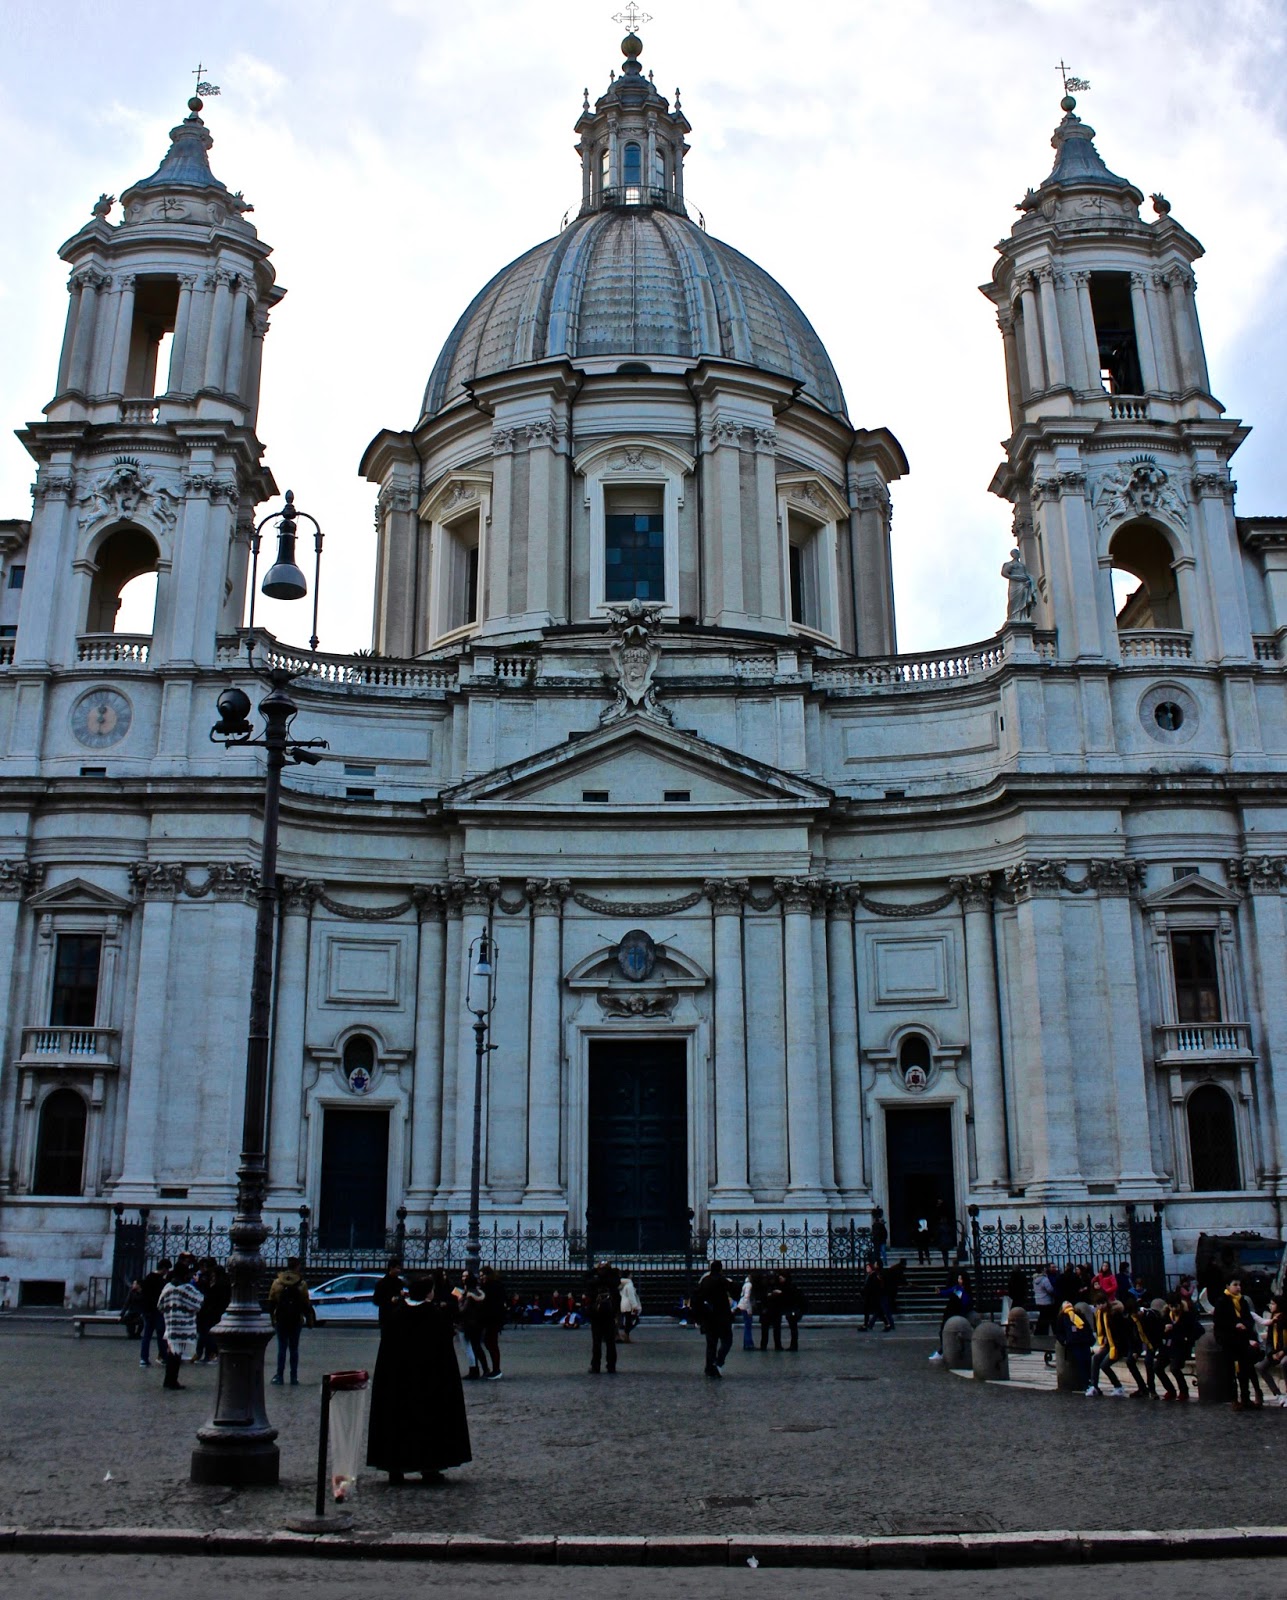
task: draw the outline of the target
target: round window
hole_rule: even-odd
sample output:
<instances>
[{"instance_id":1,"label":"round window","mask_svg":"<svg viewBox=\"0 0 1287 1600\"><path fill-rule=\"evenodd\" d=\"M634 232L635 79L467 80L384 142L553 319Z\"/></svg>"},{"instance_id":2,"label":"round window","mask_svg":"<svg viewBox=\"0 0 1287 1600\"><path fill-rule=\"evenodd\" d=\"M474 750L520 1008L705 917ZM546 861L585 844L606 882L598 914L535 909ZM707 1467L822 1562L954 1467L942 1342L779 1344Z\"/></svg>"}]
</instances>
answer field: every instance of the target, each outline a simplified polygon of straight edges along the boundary
<instances>
[{"instance_id":1,"label":"round window","mask_svg":"<svg viewBox=\"0 0 1287 1600\"><path fill-rule=\"evenodd\" d=\"M1153 685L1143 693L1138 703L1138 716L1144 730L1157 743L1171 746L1187 744L1197 735L1201 718L1198 701L1187 689L1173 681Z\"/></svg>"},{"instance_id":2,"label":"round window","mask_svg":"<svg viewBox=\"0 0 1287 1600\"><path fill-rule=\"evenodd\" d=\"M1156 705L1153 712L1154 720L1160 729L1170 732L1178 731L1184 722L1184 713L1182 707L1173 700L1165 700Z\"/></svg>"}]
</instances>

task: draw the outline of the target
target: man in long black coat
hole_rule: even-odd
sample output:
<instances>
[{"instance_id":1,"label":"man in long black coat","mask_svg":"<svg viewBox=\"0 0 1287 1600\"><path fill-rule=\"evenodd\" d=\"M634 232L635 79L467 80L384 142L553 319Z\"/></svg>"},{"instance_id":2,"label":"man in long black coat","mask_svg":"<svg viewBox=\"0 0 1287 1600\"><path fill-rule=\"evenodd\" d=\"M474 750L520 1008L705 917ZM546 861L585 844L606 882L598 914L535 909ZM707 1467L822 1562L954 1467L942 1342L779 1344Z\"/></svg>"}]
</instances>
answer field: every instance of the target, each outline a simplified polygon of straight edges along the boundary
<instances>
[{"instance_id":1,"label":"man in long black coat","mask_svg":"<svg viewBox=\"0 0 1287 1600\"><path fill-rule=\"evenodd\" d=\"M731 1347L733 1326L732 1303L737 1295L719 1260L713 1260L706 1274L700 1279L692 1300L692 1307L706 1340L705 1375L709 1378L721 1378L723 1365Z\"/></svg>"},{"instance_id":2,"label":"man in long black coat","mask_svg":"<svg viewBox=\"0 0 1287 1600\"><path fill-rule=\"evenodd\" d=\"M606 1372L611 1375L616 1373L617 1343L617 1322L620 1299L620 1275L608 1260L604 1260L597 1265L590 1277L589 1288L589 1319L592 1336L592 1357L589 1372L598 1375L606 1352Z\"/></svg>"},{"instance_id":3,"label":"man in long black coat","mask_svg":"<svg viewBox=\"0 0 1287 1600\"><path fill-rule=\"evenodd\" d=\"M408 1286L408 1299L393 1298L382 1309L381 1332L372 1388L366 1464L388 1473L391 1484L401 1483L408 1472L419 1472L425 1479L471 1460L471 1448L461 1380L453 1343L455 1308L441 1273L430 1279L417 1279Z\"/></svg>"}]
</instances>

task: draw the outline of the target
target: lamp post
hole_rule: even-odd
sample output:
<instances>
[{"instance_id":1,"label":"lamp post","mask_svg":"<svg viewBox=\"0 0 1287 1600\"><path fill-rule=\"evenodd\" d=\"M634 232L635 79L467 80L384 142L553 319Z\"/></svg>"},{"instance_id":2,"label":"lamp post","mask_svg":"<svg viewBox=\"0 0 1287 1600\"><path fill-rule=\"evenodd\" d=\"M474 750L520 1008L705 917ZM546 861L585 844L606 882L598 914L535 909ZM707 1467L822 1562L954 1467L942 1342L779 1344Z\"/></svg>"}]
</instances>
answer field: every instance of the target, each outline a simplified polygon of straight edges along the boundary
<instances>
[{"instance_id":1,"label":"lamp post","mask_svg":"<svg viewBox=\"0 0 1287 1600\"><path fill-rule=\"evenodd\" d=\"M279 1480L279 1456L275 1430L268 1421L264 1397L263 1352L272 1334L258 1299L264 1264L259 1250L267 1233L262 1214L267 1178L265 1140L281 773L287 764L316 764L326 740L295 740L288 731L298 708L287 691L294 675L278 667L265 672L270 688L258 707L264 722L263 736L254 737L249 696L237 686L228 686L218 698L219 720L210 731L211 740L235 748L254 746L266 750L266 780L243 1106L243 1127L235 1214L230 1231L231 1302L217 1328L218 1378L214 1417L199 1429L190 1467L192 1482L233 1486L274 1486ZM281 518L278 561L263 580L266 593L271 579L275 598L302 598L308 587L293 559L294 527L290 498ZM253 667L253 635L246 643Z\"/></svg>"},{"instance_id":2,"label":"lamp post","mask_svg":"<svg viewBox=\"0 0 1287 1600\"><path fill-rule=\"evenodd\" d=\"M466 999L467 1008L475 1018L473 1025L476 1045L469 1214L466 1250L468 1270L477 1276L481 1263L480 1218L480 1193L483 1070L486 1052L494 1048L487 1040L490 1015L495 1006L497 953L495 941L485 928L471 943L469 951L470 968Z\"/></svg>"}]
</instances>

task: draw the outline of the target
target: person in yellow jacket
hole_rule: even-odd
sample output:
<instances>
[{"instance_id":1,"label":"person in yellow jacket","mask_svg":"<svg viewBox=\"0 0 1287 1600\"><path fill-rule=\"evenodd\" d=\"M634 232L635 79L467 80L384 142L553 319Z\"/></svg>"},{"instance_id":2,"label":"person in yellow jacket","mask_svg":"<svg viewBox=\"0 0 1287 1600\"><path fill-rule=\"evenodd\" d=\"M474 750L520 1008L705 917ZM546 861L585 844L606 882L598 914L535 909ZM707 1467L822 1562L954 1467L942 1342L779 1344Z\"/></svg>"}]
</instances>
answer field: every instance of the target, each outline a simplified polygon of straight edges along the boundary
<instances>
[{"instance_id":1,"label":"person in yellow jacket","mask_svg":"<svg viewBox=\"0 0 1287 1600\"><path fill-rule=\"evenodd\" d=\"M1092 1356L1092 1381L1086 1393L1097 1396L1102 1393L1099 1383L1101 1372L1111 1385L1111 1395L1116 1398L1127 1398L1126 1392L1113 1369L1112 1362L1124 1359L1134 1363L1129 1340L1129 1322L1119 1301L1111 1301L1101 1291L1094 1302L1095 1344Z\"/></svg>"}]
</instances>

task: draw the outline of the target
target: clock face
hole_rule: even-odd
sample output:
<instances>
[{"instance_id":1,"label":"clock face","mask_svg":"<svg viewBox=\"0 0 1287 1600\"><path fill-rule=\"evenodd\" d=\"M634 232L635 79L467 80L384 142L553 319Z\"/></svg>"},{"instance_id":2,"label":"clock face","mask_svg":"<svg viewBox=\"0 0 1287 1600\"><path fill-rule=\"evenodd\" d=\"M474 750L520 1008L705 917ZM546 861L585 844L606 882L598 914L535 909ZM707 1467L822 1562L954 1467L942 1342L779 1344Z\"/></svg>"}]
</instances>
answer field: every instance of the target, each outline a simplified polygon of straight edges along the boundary
<instances>
[{"instance_id":1,"label":"clock face","mask_svg":"<svg viewBox=\"0 0 1287 1600\"><path fill-rule=\"evenodd\" d=\"M130 727L132 712L131 704L124 695L111 688L98 688L81 697L72 709L71 722L74 735L86 747L101 749L112 745L124 738Z\"/></svg>"}]
</instances>

